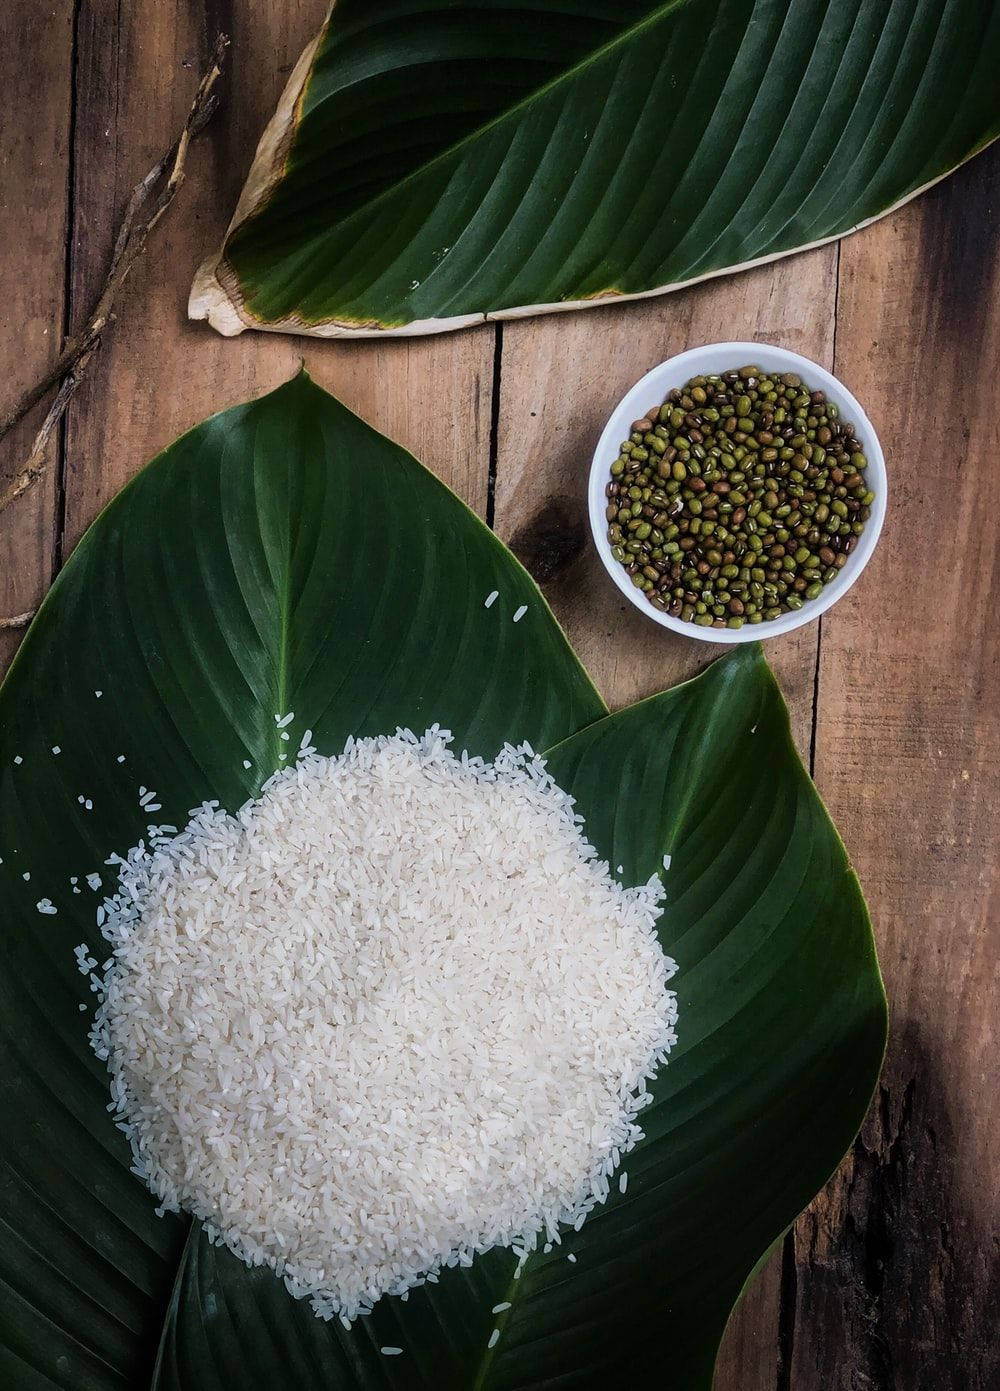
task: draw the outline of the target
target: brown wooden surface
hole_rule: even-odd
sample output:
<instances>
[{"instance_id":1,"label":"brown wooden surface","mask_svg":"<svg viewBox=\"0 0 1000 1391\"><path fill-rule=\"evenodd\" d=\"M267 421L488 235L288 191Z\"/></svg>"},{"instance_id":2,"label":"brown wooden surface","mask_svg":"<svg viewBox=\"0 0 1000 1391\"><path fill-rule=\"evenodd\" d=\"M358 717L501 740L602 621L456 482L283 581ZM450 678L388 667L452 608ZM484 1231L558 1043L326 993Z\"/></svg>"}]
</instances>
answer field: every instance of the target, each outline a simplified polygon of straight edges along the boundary
<instances>
[{"instance_id":1,"label":"brown wooden surface","mask_svg":"<svg viewBox=\"0 0 1000 1391\"><path fill-rule=\"evenodd\" d=\"M728 336L782 343L832 366L865 403L886 449L893 495L884 539L863 581L821 622L769 645L800 743L851 851L868 893L893 1010L893 1037L877 1104L851 1157L776 1255L731 1322L720 1362L717 1391L978 1391L999 1384L997 1232L998 1112L994 1101L997 931L996 811L1000 801L1000 639L994 619L1000 525L992 489L1000 456L1000 152L994 149L917 203L844 243L660 300L405 342L333 344L251 333L229 342L183 318L195 264L219 240L261 130L291 64L322 16L326 0L131 0L8 1L0 22L0 273L4 399L31 380L97 292L124 199L179 127L216 28L233 36L224 106L195 148L187 182L125 292L115 326L53 452L49 478L0 519L0 617L33 606L93 515L152 454L205 415L278 384L304 360L317 379L420 457L493 522L535 573L606 698L617 707L694 671L711 655L700 644L660 632L625 604L604 577L586 539L584 493L589 456L606 416L626 387L657 361L687 346ZM0 480L13 474L31 435L27 428L0 446ZM12 653L17 638L0 635L0 661Z\"/></svg>"},{"instance_id":2,"label":"brown wooden surface","mask_svg":"<svg viewBox=\"0 0 1000 1391\"><path fill-rule=\"evenodd\" d=\"M71 70L73 0L47 4L41 14L33 0L8 0L0 22L0 183L0 387L5 403L32 384L57 355L64 326L72 93ZM53 442L54 466L50 475L0 523L0 619L35 609L52 579L56 562L61 452L58 439ZM0 491L20 469L47 408L43 404L0 445ZM0 630L0 670L5 669L17 646L21 633ZM19 119L21 112L32 112L30 120Z\"/></svg>"},{"instance_id":3,"label":"brown wooden surface","mask_svg":"<svg viewBox=\"0 0 1000 1391\"><path fill-rule=\"evenodd\" d=\"M889 456L891 500L884 538L862 583L822 623L815 776L854 858L871 905L892 1012L890 1048L878 1096L850 1162L796 1229L795 1317L789 1385L794 1388L924 1387L939 1391L994 1391L1000 1384L1000 1261L998 1255L997 961L1000 884L996 849L1000 800L1000 629L996 619L1000 556L1000 518L989 500L1000 462L1000 149L995 147L924 198L841 247L835 371L869 404ZM878 614L892 595L892 617Z\"/></svg>"}]
</instances>

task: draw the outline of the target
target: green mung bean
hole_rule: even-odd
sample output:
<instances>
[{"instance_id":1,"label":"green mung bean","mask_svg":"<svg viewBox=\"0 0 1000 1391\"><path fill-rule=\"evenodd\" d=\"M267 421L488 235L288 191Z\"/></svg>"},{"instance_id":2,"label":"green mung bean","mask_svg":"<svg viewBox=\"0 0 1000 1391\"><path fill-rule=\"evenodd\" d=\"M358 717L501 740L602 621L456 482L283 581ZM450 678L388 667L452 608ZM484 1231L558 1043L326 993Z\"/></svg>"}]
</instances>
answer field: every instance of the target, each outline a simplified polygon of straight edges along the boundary
<instances>
[{"instance_id":1,"label":"green mung bean","mask_svg":"<svg viewBox=\"0 0 1000 1391\"><path fill-rule=\"evenodd\" d=\"M746 622L770 621L815 599L840 572L868 520L875 497L867 477L868 461L853 427L821 391L812 391L794 372L771 377L753 365L692 379L635 422L610 468L606 512L613 555L655 608L698 626L739 628Z\"/></svg>"}]
</instances>

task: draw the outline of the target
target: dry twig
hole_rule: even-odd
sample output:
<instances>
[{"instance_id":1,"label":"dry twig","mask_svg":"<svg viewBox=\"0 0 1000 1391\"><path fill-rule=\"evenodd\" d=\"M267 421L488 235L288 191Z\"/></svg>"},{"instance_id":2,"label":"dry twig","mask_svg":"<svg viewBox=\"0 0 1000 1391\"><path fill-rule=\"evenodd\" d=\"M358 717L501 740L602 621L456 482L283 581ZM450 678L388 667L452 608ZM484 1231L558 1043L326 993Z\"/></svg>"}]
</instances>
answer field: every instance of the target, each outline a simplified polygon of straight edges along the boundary
<instances>
[{"instance_id":1,"label":"dry twig","mask_svg":"<svg viewBox=\"0 0 1000 1391\"><path fill-rule=\"evenodd\" d=\"M185 163L190 143L210 119L218 103L214 89L220 75L223 56L230 40L221 33L215 41L208 67L202 77L182 131L170 149L134 188L119 230L105 284L92 313L83 329L68 339L55 363L34 386L28 389L0 419L0 440L36 405L57 382L62 384L36 437L26 464L0 496L0 513L32 486L45 470L45 449L104 334L114 319L113 304L118 291L145 250L148 237L173 200L185 176ZM150 208L150 198L162 182L162 189ZM16 620L1 620L2 626L18 626Z\"/></svg>"},{"instance_id":2,"label":"dry twig","mask_svg":"<svg viewBox=\"0 0 1000 1391\"><path fill-rule=\"evenodd\" d=\"M25 613L11 617L6 618L0 617L0 631L17 629L26 626L30 622L34 615L34 611L30 611Z\"/></svg>"},{"instance_id":3,"label":"dry twig","mask_svg":"<svg viewBox=\"0 0 1000 1391\"><path fill-rule=\"evenodd\" d=\"M45 452L52 434L62 417L69 401L83 377L90 359L99 343L94 339L67 372L36 436L27 460L21 471L0 494L0 513L31 487L45 470Z\"/></svg>"}]
</instances>

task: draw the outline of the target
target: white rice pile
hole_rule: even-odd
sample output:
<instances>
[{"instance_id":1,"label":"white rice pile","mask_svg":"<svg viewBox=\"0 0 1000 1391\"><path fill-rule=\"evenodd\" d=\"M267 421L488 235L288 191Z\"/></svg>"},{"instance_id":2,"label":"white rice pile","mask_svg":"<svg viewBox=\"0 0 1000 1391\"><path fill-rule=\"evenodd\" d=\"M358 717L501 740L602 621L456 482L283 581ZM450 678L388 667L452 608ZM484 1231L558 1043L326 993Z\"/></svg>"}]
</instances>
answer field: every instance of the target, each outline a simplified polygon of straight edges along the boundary
<instances>
[{"instance_id":1,"label":"white rice pile","mask_svg":"<svg viewBox=\"0 0 1000 1391\"><path fill-rule=\"evenodd\" d=\"M649 1098L644 1085L673 1043L676 1001L665 985L674 969L652 931L662 899L660 880L623 890L587 844L572 804L528 748L506 748L493 765L449 752L449 735L435 727L419 739L410 733L350 742L338 758L319 757L309 749L233 817L209 802L173 838L160 834L119 861L120 888L98 914L115 952L95 984L100 1002L91 1041L111 1072L112 1107L132 1145L135 1168L167 1210L189 1210L246 1262L271 1267L323 1317L356 1318L386 1292L400 1293L500 1242L525 1253L539 1238L551 1242L608 1196L610 1175L640 1135L634 1116ZM81 968L93 973L97 958L81 948Z\"/></svg>"}]
</instances>

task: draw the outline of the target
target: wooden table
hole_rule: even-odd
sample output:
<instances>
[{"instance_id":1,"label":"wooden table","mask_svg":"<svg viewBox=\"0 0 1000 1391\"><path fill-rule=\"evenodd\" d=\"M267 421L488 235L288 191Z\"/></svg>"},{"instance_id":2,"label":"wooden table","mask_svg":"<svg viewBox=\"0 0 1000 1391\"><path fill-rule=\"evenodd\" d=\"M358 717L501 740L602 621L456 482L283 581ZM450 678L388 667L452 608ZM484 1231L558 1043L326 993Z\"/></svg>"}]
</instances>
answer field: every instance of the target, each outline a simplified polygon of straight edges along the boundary
<instances>
[{"instance_id":1,"label":"wooden table","mask_svg":"<svg viewBox=\"0 0 1000 1391\"><path fill-rule=\"evenodd\" d=\"M887 1067L864 1132L832 1183L797 1225L731 1322L719 1368L718 1391L967 1391L1000 1385L998 1338L996 1028L1000 710L1000 505L1000 145L899 213L841 243L665 298L421 339L340 344L251 333L231 342L185 320L186 295L196 262L220 239L259 135L296 56L321 19L326 0L129 0L7 0L0 24L0 271L4 404L41 372L67 330L87 313L103 279L118 218L132 186L169 144L184 115L216 28L233 35L224 107L195 148L186 185L132 278L91 379L73 403L45 480L0 519L0 617L35 607L92 517L152 454L209 413L275 387L304 360L316 379L417 455L485 515L533 570L606 698L617 707L693 673L710 655L705 646L660 631L618 598L587 542L583 490L592 447L612 405L649 366L688 346L729 337L781 343L831 367L863 401L883 440L892 485L884 538L862 582L825 618L767 646L793 712L797 740L853 856L870 902L894 1017ZM9 478L24 457L35 418L0 450L0 480ZM0 632L0 660L13 654L18 635Z\"/></svg>"}]
</instances>

